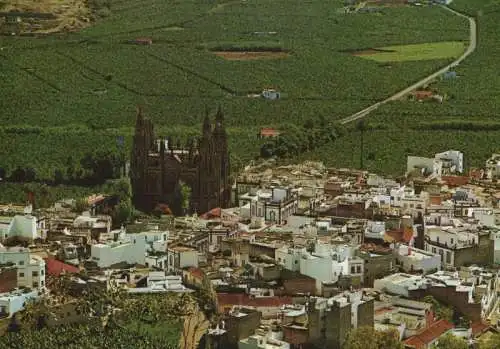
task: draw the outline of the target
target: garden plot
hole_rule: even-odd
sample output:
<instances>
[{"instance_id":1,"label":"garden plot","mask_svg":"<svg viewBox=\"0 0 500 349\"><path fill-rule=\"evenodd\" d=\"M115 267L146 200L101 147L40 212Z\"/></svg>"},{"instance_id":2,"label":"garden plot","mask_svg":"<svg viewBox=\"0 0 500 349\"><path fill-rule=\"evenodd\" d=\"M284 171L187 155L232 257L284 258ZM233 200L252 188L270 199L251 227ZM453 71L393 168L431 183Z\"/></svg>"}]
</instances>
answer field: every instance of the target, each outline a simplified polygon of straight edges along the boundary
<instances>
[{"instance_id":1,"label":"garden plot","mask_svg":"<svg viewBox=\"0 0 500 349\"><path fill-rule=\"evenodd\" d=\"M377 48L373 48L355 51L352 54L356 56L380 62L395 62L449 59L459 57L465 50L467 46L467 42L453 41L449 41L447 42L441 42L417 44L392 46Z\"/></svg>"}]
</instances>

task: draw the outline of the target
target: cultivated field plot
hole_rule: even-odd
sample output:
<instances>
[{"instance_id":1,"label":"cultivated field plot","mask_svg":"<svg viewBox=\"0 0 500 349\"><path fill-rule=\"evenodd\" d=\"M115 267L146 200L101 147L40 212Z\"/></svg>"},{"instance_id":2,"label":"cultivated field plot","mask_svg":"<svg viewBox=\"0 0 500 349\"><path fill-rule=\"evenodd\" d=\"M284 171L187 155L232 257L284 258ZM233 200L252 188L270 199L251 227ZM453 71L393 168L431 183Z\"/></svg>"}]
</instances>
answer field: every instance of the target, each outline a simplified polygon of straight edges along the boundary
<instances>
[{"instance_id":1,"label":"cultivated field plot","mask_svg":"<svg viewBox=\"0 0 500 349\"><path fill-rule=\"evenodd\" d=\"M443 42L416 44L383 47L374 49L363 50L354 52L353 55L379 62L397 62L412 61L433 60L437 60L455 58L459 57L466 49L468 43L453 41L451 42Z\"/></svg>"},{"instance_id":2,"label":"cultivated field plot","mask_svg":"<svg viewBox=\"0 0 500 349\"><path fill-rule=\"evenodd\" d=\"M206 106L213 110L218 104L225 110L228 126L248 134L232 142L232 155L246 159L256 156L252 142L259 128L267 126L278 127L284 123L303 124L305 120L319 118L340 119L384 98L436 70L451 60L452 56L416 61L374 62L342 53L359 48L460 41L468 37L468 22L438 7L413 8L409 7L386 8L380 13L340 14L336 11L344 1L252 0L241 1L221 0L110 0L109 14L79 32L40 37L2 37L0 47L0 90L3 127L33 125L46 128L44 137L10 133L1 138L0 148L12 143L23 150L24 163L44 163L43 176L51 176L60 156L44 150L48 139L52 148L66 131L69 136L75 129L84 136L76 136L74 143L62 142L80 155L97 144L115 144L115 133L123 133L128 139L132 133L136 104L144 104L146 113L168 134L176 125L198 131ZM247 98L248 94L257 93L268 87L276 88L287 97L277 101ZM0 155L0 166L7 163L9 168L15 164L8 152ZM90 135L101 129L100 140ZM146 37L147 44L136 44Z\"/></svg>"},{"instance_id":3,"label":"cultivated field plot","mask_svg":"<svg viewBox=\"0 0 500 349\"><path fill-rule=\"evenodd\" d=\"M478 46L474 53L453 70L458 74L456 79L439 79L429 87L448 97L443 103L417 103L405 101L396 101L384 105L366 119L369 129L365 134L366 149L365 154L365 166L371 170L399 174L405 169L406 155L430 156L434 153L450 149L456 149L464 152L466 167L483 166L485 160L494 152L498 152L500 132L500 119L498 114L500 90L500 79L498 75L500 64L498 57L500 53L498 24L500 20L500 3L488 0L469 1L465 0L455 0L450 6L474 16L481 10L481 15L477 18L479 31ZM330 165L359 166L359 143L353 139L343 138L334 143L331 151L325 150L318 152ZM351 154L334 150L339 149L358 149Z\"/></svg>"}]
</instances>

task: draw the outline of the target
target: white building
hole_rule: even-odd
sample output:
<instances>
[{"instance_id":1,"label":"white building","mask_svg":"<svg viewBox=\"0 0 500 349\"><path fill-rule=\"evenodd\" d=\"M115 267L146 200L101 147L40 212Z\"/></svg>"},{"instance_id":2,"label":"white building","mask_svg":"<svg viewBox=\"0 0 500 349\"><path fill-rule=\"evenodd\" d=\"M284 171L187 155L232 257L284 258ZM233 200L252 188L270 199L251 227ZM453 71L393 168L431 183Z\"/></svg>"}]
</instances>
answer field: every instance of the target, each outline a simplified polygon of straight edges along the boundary
<instances>
[{"instance_id":1,"label":"white building","mask_svg":"<svg viewBox=\"0 0 500 349\"><path fill-rule=\"evenodd\" d=\"M30 253L29 249L20 247L15 247L7 248L0 245L0 264L11 264L17 267L17 287L25 287L35 289L43 289L45 286L45 261L40 257Z\"/></svg>"},{"instance_id":2,"label":"white building","mask_svg":"<svg viewBox=\"0 0 500 349\"><path fill-rule=\"evenodd\" d=\"M413 275L402 273L396 273L381 279L376 279L374 282L374 289L378 291L383 291L393 295L397 295L402 296L408 298L410 290L416 290L420 288L425 282L424 277L419 275Z\"/></svg>"},{"instance_id":3,"label":"white building","mask_svg":"<svg viewBox=\"0 0 500 349\"><path fill-rule=\"evenodd\" d=\"M500 177L500 154L492 154L492 155L486 162L485 166L486 172L486 176L488 179L492 179Z\"/></svg>"},{"instance_id":4,"label":"white building","mask_svg":"<svg viewBox=\"0 0 500 349\"><path fill-rule=\"evenodd\" d=\"M434 158L430 158L414 156L408 156L407 161L407 173L419 170L422 175L433 175L439 177L443 175L447 175L457 173L462 173L464 169L463 158L463 153L455 150L449 150L444 152L435 154Z\"/></svg>"},{"instance_id":5,"label":"white building","mask_svg":"<svg viewBox=\"0 0 500 349\"><path fill-rule=\"evenodd\" d=\"M306 248L296 248L284 246L275 250L275 260L286 269L296 272L300 272L300 263L301 255L306 252ZM500 236L499 238L499 246L500 244Z\"/></svg>"},{"instance_id":6,"label":"white building","mask_svg":"<svg viewBox=\"0 0 500 349\"><path fill-rule=\"evenodd\" d=\"M455 254L457 249L470 248L479 244L479 235L469 231L446 227L431 227L427 226L425 230L425 251L441 255L442 265L446 267L453 267L455 262Z\"/></svg>"},{"instance_id":7,"label":"white building","mask_svg":"<svg viewBox=\"0 0 500 349\"><path fill-rule=\"evenodd\" d=\"M270 190L260 190L252 191L239 197L240 206L250 205L250 217L261 217L266 221L272 222L280 224L285 224L289 216L292 216L297 210L299 201L299 197L296 190L289 188L281 188L277 187Z\"/></svg>"},{"instance_id":8,"label":"white building","mask_svg":"<svg viewBox=\"0 0 500 349\"><path fill-rule=\"evenodd\" d=\"M40 297L38 291L24 292L18 290L13 292L0 294L0 317L11 317L15 313L23 310L25 305L27 301Z\"/></svg>"},{"instance_id":9,"label":"white building","mask_svg":"<svg viewBox=\"0 0 500 349\"><path fill-rule=\"evenodd\" d=\"M246 338L242 339L238 342L238 349L290 349L290 344L284 341L277 339L273 337L272 333L257 333Z\"/></svg>"},{"instance_id":10,"label":"white building","mask_svg":"<svg viewBox=\"0 0 500 349\"><path fill-rule=\"evenodd\" d=\"M167 252L167 244L169 237L169 231L163 231L159 230L157 225L150 230L136 234L127 234L126 236L131 239L143 239L146 244L146 251L151 252L149 251Z\"/></svg>"},{"instance_id":11,"label":"white building","mask_svg":"<svg viewBox=\"0 0 500 349\"><path fill-rule=\"evenodd\" d=\"M179 292L183 293L188 292L194 292L186 287L182 284L182 277L179 275L165 275L165 272L150 272L147 276L147 286L145 287L128 288L127 291L130 293L156 293L175 292Z\"/></svg>"},{"instance_id":12,"label":"white building","mask_svg":"<svg viewBox=\"0 0 500 349\"><path fill-rule=\"evenodd\" d=\"M420 272L427 273L431 271L436 271L441 269L441 258L439 254L433 253L426 251L414 248L407 245L398 245L394 250L395 257L398 263L402 268L406 272Z\"/></svg>"},{"instance_id":13,"label":"white building","mask_svg":"<svg viewBox=\"0 0 500 349\"><path fill-rule=\"evenodd\" d=\"M263 98L267 99L272 100L280 99L281 95L280 92L277 91L273 89L264 89L261 94Z\"/></svg>"},{"instance_id":14,"label":"white building","mask_svg":"<svg viewBox=\"0 0 500 349\"><path fill-rule=\"evenodd\" d=\"M355 250L353 246L343 245L334 246L327 244L317 243L315 246L315 251L312 253L307 252L305 248L297 248L281 247L275 251L275 260L286 269L297 272L315 279L318 292L321 291L323 283L336 283L341 275L348 276L346 275L359 276L362 280L364 272L364 261L354 256Z\"/></svg>"},{"instance_id":15,"label":"white building","mask_svg":"<svg viewBox=\"0 0 500 349\"><path fill-rule=\"evenodd\" d=\"M413 188L405 186L401 186L401 187L391 189L390 192L390 203L392 207L402 207L403 203L403 200L408 197L415 197L415 192Z\"/></svg>"},{"instance_id":16,"label":"white building","mask_svg":"<svg viewBox=\"0 0 500 349\"><path fill-rule=\"evenodd\" d=\"M368 221L365 230L365 238L375 239L382 240L384 239L386 228L385 222L381 221Z\"/></svg>"},{"instance_id":17,"label":"white building","mask_svg":"<svg viewBox=\"0 0 500 349\"><path fill-rule=\"evenodd\" d=\"M199 258L198 257L198 251L194 248L183 246L176 246L174 247L169 247L167 251L168 264L167 269L170 272L174 271L178 271L186 267L198 267Z\"/></svg>"},{"instance_id":18,"label":"white building","mask_svg":"<svg viewBox=\"0 0 500 349\"><path fill-rule=\"evenodd\" d=\"M97 263L100 268L107 268L112 266L112 265L124 262L130 264L136 264L145 265L146 251L146 240L143 238L131 238L105 243L99 243L91 246L91 260Z\"/></svg>"},{"instance_id":19,"label":"white building","mask_svg":"<svg viewBox=\"0 0 500 349\"><path fill-rule=\"evenodd\" d=\"M444 166L442 167L446 167L446 164L449 163L448 170L447 172L450 174L455 173L463 173L464 167L464 156L462 152L455 150L449 150L444 152L435 154L435 159L443 161ZM445 174L447 173L442 173Z\"/></svg>"},{"instance_id":20,"label":"white building","mask_svg":"<svg viewBox=\"0 0 500 349\"><path fill-rule=\"evenodd\" d=\"M45 238L45 221L41 219L39 223L36 217L29 214L19 215L14 216L7 227L0 228L0 239L2 240L15 237L22 239L33 240L39 238Z\"/></svg>"},{"instance_id":21,"label":"white building","mask_svg":"<svg viewBox=\"0 0 500 349\"><path fill-rule=\"evenodd\" d=\"M110 216L91 216L89 212L85 212L76 218L73 222L73 227L79 229L83 228L97 230L104 233L109 233L111 230L111 224L112 220Z\"/></svg>"}]
</instances>

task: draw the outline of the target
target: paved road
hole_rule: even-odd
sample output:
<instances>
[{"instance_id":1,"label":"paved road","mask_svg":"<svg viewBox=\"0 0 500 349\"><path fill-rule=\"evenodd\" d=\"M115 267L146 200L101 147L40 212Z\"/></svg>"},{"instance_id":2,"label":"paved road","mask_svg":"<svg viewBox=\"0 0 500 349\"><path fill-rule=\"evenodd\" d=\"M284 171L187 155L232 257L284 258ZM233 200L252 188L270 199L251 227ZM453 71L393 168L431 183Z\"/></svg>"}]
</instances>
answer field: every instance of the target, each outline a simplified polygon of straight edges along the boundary
<instances>
[{"instance_id":1,"label":"paved road","mask_svg":"<svg viewBox=\"0 0 500 349\"><path fill-rule=\"evenodd\" d=\"M475 19L458 12L445 6L441 6L445 9L458 16L466 18L469 20L470 30L469 46L465 52L458 58L450 64L412 85L384 100L376 103L352 115L341 120L341 124L347 124L365 117L370 113L382 105L392 101L400 99L412 91L423 86L443 74L451 68L456 66L476 50L477 42L477 28Z\"/></svg>"}]
</instances>

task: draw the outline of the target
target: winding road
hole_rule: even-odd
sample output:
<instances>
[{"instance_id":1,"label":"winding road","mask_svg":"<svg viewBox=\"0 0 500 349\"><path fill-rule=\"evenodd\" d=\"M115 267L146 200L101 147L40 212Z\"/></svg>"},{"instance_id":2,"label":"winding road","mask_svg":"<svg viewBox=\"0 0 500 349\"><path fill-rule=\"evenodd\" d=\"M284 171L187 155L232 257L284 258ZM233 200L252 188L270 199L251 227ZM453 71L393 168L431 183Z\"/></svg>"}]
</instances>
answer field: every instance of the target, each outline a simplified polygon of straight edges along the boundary
<instances>
[{"instance_id":1,"label":"winding road","mask_svg":"<svg viewBox=\"0 0 500 349\"><path fill-rule=\"evenodd\" d=\"M384 100L376 103L356 113L345 118L340 121L341 124L347 124L365 117L370 113L382 105L392 101L397 100L403 97L414 90L423 86L446 72L451 68L455 67L475 51L477 44L477 27L475 19L452 9L446 6L441 6L446 10L451 12L456 15L468 19L470 28L469 46L462 55L453 62L432 74Z\"/></svg>"}]
</instances>

